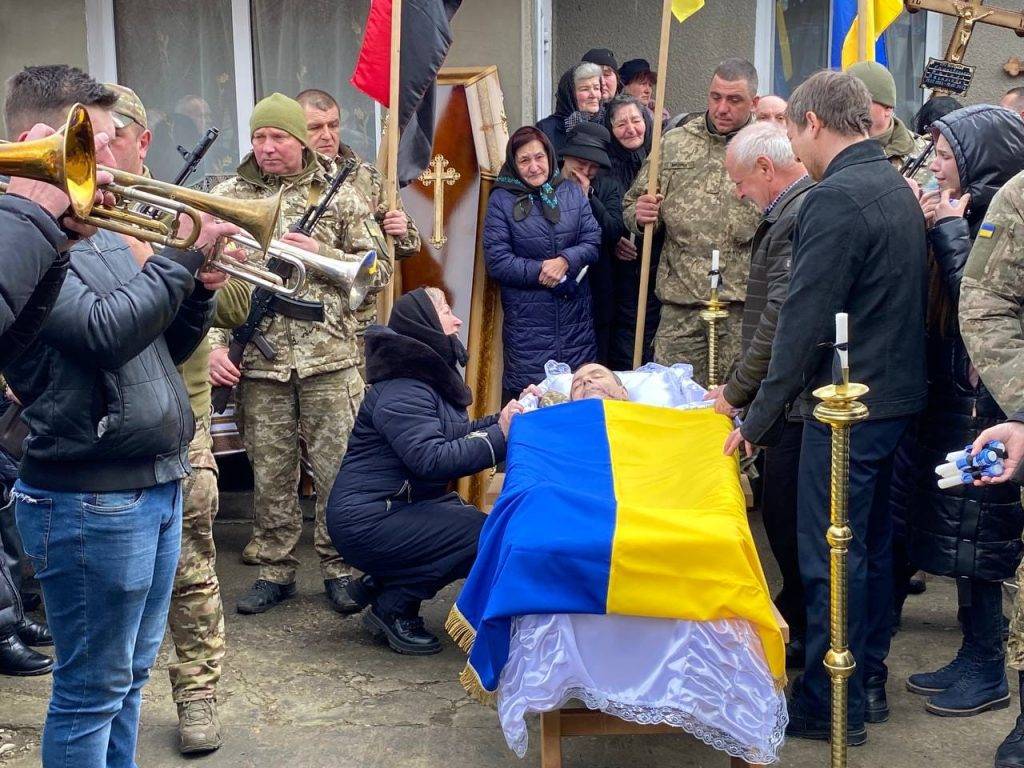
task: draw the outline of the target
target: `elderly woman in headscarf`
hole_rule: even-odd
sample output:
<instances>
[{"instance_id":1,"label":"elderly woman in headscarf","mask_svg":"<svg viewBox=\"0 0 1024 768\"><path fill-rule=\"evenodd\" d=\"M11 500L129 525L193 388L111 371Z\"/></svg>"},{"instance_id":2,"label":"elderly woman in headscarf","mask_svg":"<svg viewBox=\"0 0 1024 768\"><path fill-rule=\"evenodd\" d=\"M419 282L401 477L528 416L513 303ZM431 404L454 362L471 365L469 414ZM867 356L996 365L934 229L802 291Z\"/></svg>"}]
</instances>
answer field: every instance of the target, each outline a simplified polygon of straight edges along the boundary
<instances>
[{"instance_id":1,"label":"elderly woman in headscarf","mask_svg":"<svg viewBox=\"0 0 1024 768\"><path fill-rule=\"evenodd\" d=\"M419 614L420 603L451 582L466 576L474 560L485 514L448 490L450 482L503 462L511 417L523 408L511 400L501 413L470 422L466 411L473 397L458 368L467 364L467 351L457 335L462 322L453 312L439 288L419 288L401 297L395 304L387 327L371 326L366 333L367 382L371 385L362 403L327 505L327 527L334 545L347 562L364 571L364 576L345 585L350 597L360 606L373 605L363 618L369 631L384 638L394 651L410 655L429 655L442 650L438 638L426 630Z\"/></svg>"},{"instance_id":2,"label":"elderly woman in headscarf","mask_svg":"<svg viewBox=\"0 0 1024 768\"><path fill-rule=\"evenodd\" d=\"M577 183L567 182L559 175L554 150L548 138L534 126L523 126L512 135L507 146L506 158L490 198L484 226L484 252L488 274L500 285L504 316L503 329L504 357L503 388L508 397L516 397L521 390L544 379L544 364L551 359L576 367L596 359L596 346L589 285L582 270L597 262L602 232L585 194Z\"/></svg>"},{"instance_id":3,"label":"elderly woman in headscarf","mask_svg":"<svg viewBox=\"0 0 1024 768\"><path fill-rule=\"evenodd\" d=\"M608 363L615 370L632 370L637 305L639 296L641 236L633 236L627 231L622 234L613 246L612 277L614 288L614 306L611 323ZM615 180L624 191L630 189L651 148L653 125L651 113L635 98L627 95L620 95L607 105L605 124L611 136L608 149L610 165L607 175ZM656 235L652 255L645 329L644 361L651 359L649 352L660 316L660 305L654 293L654 276L660 251L660 238Z\"/></svg>"},{"instance_id":4,"label":"elderly woman in headscarf","mask_svg":"<svg viewBox=\"0 0 1024 768\"><path fill-rule=\"evenodd\" d=\"M602 123L604 116L602 101L602 66L591 62L581 62L565 72L560 79L557 91L555 113L539 121L536 125L549 139L555 151L555 160L560 159L569 131L582 122Z\"/></svg>"}]
</instances>

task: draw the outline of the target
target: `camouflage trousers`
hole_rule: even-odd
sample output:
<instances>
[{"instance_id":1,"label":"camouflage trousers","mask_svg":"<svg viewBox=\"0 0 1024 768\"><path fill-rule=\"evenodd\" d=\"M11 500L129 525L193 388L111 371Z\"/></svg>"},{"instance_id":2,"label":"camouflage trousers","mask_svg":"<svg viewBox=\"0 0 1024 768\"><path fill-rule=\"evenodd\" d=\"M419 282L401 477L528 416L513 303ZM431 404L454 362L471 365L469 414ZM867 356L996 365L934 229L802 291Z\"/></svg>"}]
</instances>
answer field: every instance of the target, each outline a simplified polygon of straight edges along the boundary
<instances>
[{"instance_id":1,"label":"camouflage trousers","mask_svg":"<svg viewBox=\"0 0 1024 768\"><path fill-rule=\"evenodd\" d=\"M1024 672L1024 593L1024 559L1017 567L1015 579L1018 587L1015 595L1010 619L1009 634L1006 650L1007 665L1018 671ZM1022 501L1024 501L1024 493L1022 493Z\"/></svg>"},{"instance_id":2,"label":"camouflage trousers","mask_svg":"<svg viewBox=\"0 0 1024 768\"><path fill-rule=\"evenodd\" d=\"M216 554L213 536L213 522L218 510L217 468L212 451L212 440L207 423L197 422L195 436L189 448L189 459L194 471L183 483L184 497L180 556L173 585L168 622L178 661L168 667L174 702L214 698L221 673L221 662L225 653L225 631L221 595L215 568Z\"/></svg>"},{"instance_id":3,"label":"camouflage trousers","mask_svg":"<svg viewBox=\"0 0 1024 768\"><path fill-rule=\"evenodd\" d=\"M349 569L331 543L325 524L326 504L363 396L363 382L356 368L349 368L299 379L293 370L290 382L243 378L237 391L243 441L254 472L254 522L253 539L256 543L259 578L280 584L293 583L299 562L294 553L302 530L302 519L297 492L300 475L300 435L305 442L316 491L314 541L323 579L331 579L346 575Z\"/></svg>"},{"instance_id":4,"label":"camouflage trousers","mask_svg":"<svg viewBox=\"0 0 1024 768\"><path fill-rule=\"evenodd\" d=\"M662 307L661 319L654 340L654 358L657 363L668 366L677 363L690 363L693 367L693 379L705 388L708 383L708 325L700 316L701 307L665 303ZM741 335L743 303L733 302L728 305L729 317L716 323L716 330L718 357L718 384L724 383L740 357L742 340Z\"/></svg>"}]
</instances>

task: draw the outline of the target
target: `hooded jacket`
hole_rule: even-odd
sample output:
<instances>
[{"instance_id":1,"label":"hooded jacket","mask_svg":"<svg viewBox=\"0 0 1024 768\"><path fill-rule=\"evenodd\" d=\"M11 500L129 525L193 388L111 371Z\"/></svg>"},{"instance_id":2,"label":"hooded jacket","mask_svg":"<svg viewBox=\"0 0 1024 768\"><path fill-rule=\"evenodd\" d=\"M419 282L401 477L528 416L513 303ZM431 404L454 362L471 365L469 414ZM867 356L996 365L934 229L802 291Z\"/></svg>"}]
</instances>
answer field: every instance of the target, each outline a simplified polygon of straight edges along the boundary
<instances>
[{"instance_id":1,"label":"hooded jacket","mask_svg":"<svg viewBox=\"0 0 1024 768\"><path fill-rule=\"evenodd\" d=\"M394 502L420 502L443 498L450 482L496 465L504 459L506 444L496 414L471 422L466 411L472 397L455 364L458 355L442 332L435 311L432 328L410 329L415 323L395 321L416 314L414 304L430 303L421 289L405 295L396 302L389 328L374 324L366 332L366 364L369 387L358 415L327 506L330 529L361 526L389 515Z\"/></svg>"},{"instance_id":2,"label":"hooded jacket","mask_svg":"<svg viewBox=\"0 0 1024 768\"><path fill-rule=\"evenodd\" d=\"M503 388L518 391L544 378L544 364L552 359L569 364L573 368L595 360L597 351L588 279L577 282L581 269L598 261L601 231L587 198L576 183L557 183L551 194L557 199L557 216L552 216L538 192L528 196L500 187L492 191L484 224L483 246L488 274L501 286L504 354ZM538 281L543 260L563 256L569 265L564 284L548 289ZM505 169L514 168L513 158L507 157ZM549 161L554 162L553 150L548 146Z\"/></svg>"},{"instance_id":3,"label":"hooded jacket","mask_svg":"<svg viewBox=\"0 0 1024 768\"><path fill-rule=\"evenodd\" d=\"M934 467L944 462L945 454L971 443L981 431L1004 420L1005 416L982 381L972 382L973 369L956 321L928 329L928 349L929 405L918 429L918 491L909 508L909 544L912 561L930 573L993 580L1011 577L1022 554L1021 533L1024 523L1019 491L1011 485L962 486L942 491L935 486ZM965 217L948 218L937 223L928 233L936 273L955 314L959 299L960 280L972 245L996 191L1024 168L1024 124L1015 113L989 105L977 105L952 112L933 123L932 130L946 139L954 153L962 191L972 197Z\"/></svg>"}]
</instances>

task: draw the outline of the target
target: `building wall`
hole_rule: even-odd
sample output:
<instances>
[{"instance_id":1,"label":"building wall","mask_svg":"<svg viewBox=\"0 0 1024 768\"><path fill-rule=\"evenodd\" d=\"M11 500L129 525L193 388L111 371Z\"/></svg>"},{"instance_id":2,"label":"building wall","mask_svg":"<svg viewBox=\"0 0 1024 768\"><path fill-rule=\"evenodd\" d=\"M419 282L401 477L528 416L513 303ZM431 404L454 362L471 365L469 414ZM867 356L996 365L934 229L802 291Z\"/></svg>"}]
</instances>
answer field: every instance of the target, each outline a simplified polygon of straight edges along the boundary
<instances>
[{"instance_id":1,"label":"building wall","mask_svg":"<svg viewBox=\"0 0 1024 768\"><path fill-rule=\"evenodd\" d=\"M1024 41L1011 30L980 23L975 25L964 63L976 67L972 86L962 100L965 104L976 103L997 103L1002 95L1010 88L1024 85L1024 75L1012 78L1004 72L1003 66L1011 56L1015 55L1024 59ZM954 17L945 17L943 28L942 54L951 37L956 21ZM1015 8L1020 4L1002 2L1004 8Z\"/></svg>"},{"instance_id":2,"label":"building wall","mask_svg":"<svg viewBox=\"0 0 1024 768\"><path fill-rule=\"evenodd\" d=\"M672 22L668 80L666 84L666 105L671 113L702 109L706 101L706 91L711 71L720 60L732 56L741 56L754 61L755 0L714 0L683 24ZM621 0L617 2L602 0L553 0L553 91L557 89L558 78L591 47L607 47L613 49L619 63L632 58L647 58L656 69L661 19L661 4L647 0Z\"/></svg>"},{"instance_id":3,"label":"building wall","mask_svg":"<svg viewBox=\"0 0 1024 768\"><path fill-rule=\"evenodd\" d=\"M83 68L87 66L85 19L85 6L83 0L0 0L0 80L4 81L25 66L52 63L66 63Z\"/></svg>"},{"instance_id":4,"label":"building wall","mask_svg":"<svg viewBox=\"0 0 1024 768\"><path fill-rule=\"evenodd\" d=\"M524 22L530 23L530 2L521 3L514 0L463 2L453 20L453 42L445 66L476 66L497 65L505 102L506 115L513 130L521 124L524 100L524 83L523 72L524 60L530 62L530 46L520 45ZM532 88L526 88L526 98Z\"/></svg>"}]
</instances>

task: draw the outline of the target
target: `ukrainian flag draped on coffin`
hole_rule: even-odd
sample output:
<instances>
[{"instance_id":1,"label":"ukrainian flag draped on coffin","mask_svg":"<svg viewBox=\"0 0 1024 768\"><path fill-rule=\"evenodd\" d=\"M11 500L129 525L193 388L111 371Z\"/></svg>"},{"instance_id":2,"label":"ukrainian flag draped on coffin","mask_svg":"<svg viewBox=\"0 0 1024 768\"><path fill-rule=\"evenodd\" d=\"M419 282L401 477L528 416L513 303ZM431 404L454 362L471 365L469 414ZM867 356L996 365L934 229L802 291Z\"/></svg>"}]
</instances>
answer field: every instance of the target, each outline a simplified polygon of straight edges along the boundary
<instances>
[{"instance_id":1,"label":"ukrainian flag draped on coffin","mask_svg":"<svg viewBox=\"0 0 1024 768\"><path fill-rule=\"evenodd\" d=\"M758 634L762 647L752 651L762 655L779 686L785 678L784 646L748 523L735 458L722 455L722 447L731 429L730 420L709 410L685 411L617 401L590 400L551 407L515 418L511 431L504 488L482 531L477 559L445 627L470 658L461 682L480 699L495 692L508 655L512 617L533 614L614 614L702 621L729 618L747 619Z\"/></svg>"}]
</instances>

